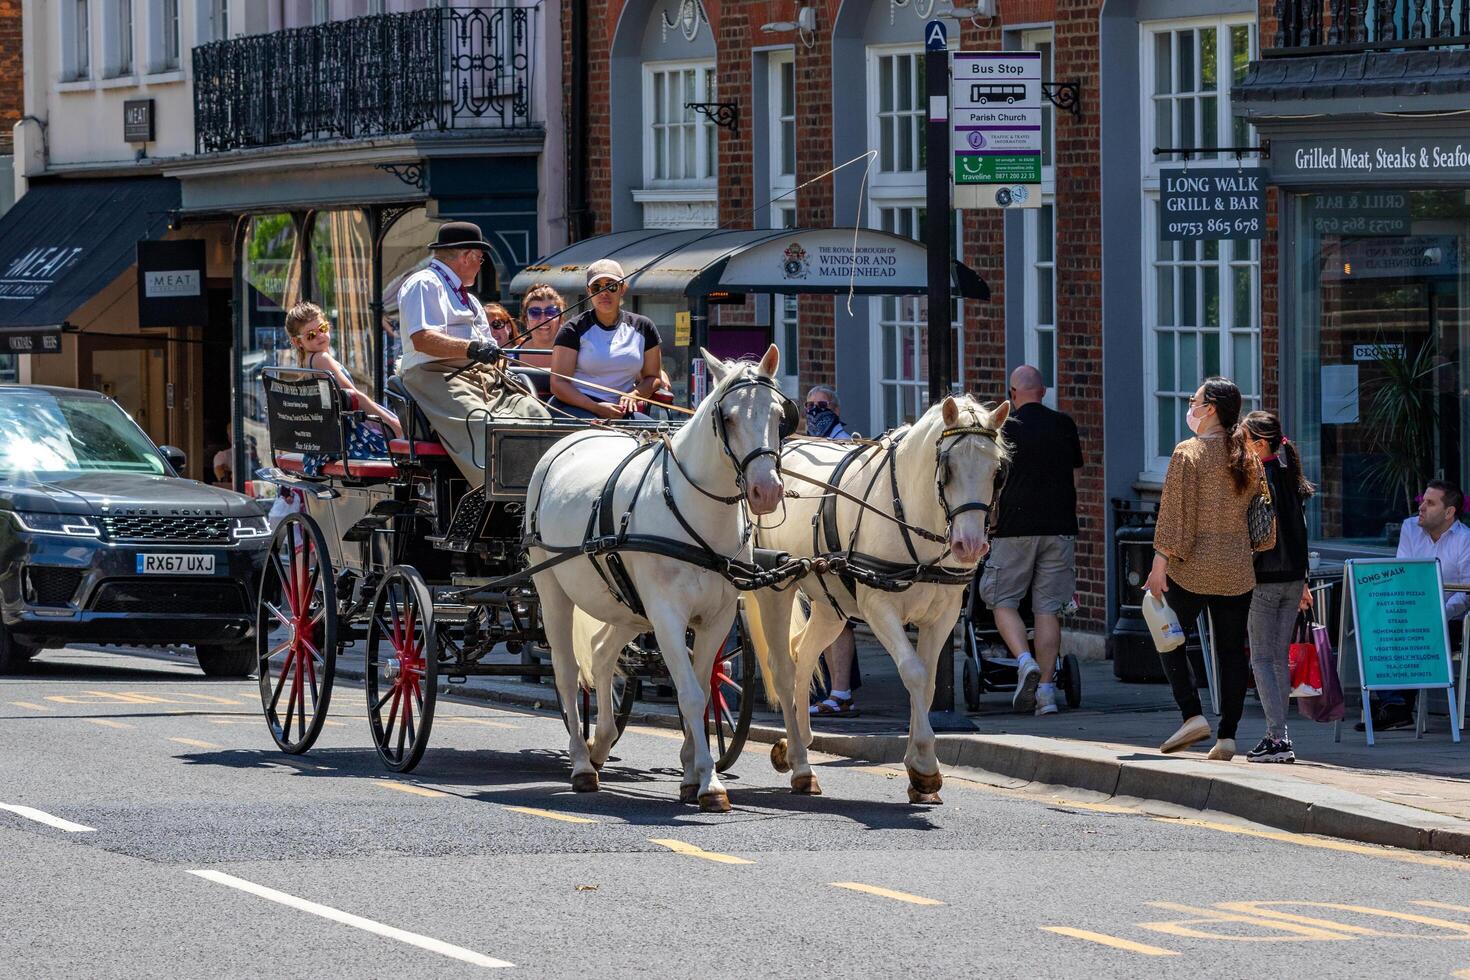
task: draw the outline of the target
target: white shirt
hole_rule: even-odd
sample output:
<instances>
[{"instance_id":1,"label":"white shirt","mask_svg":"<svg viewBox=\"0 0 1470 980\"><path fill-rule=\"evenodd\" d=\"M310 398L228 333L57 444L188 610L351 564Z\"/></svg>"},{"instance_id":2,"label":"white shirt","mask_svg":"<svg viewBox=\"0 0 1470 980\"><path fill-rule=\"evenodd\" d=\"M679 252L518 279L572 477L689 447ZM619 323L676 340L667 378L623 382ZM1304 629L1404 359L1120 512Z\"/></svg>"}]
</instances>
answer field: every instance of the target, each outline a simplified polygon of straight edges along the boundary
<instances>
[{"instance_id":1,"label":"white shirt","mask_svg":"<svg viewBox=\"0 0 1470 980\"><path fill-rule=\"evenodd\" d=\"M1396 557L1411 559L1440 559L1442 580L1446 583L1470 583L1470 529L1456 520L1435 542L1418 523L1417 517L1411 517L1403 523ZM1444 596L1446 617L1450 622L1464 617L1470 609L1470 594L1446 592Z\"/></svg>"},{"instance_id":2,"label":"white shirt","mask_svg":"<svg viewBox=\"0 0 1470 980\"><path fill-rule=\"evenodd\" d=\"M491 337L487 316L478 299L467 292L468 303L460 298L461 280L448 266L436 259L431 259L427 266L409 276L402 284L398 298L403 353L399 366L400 373L419 365L430 363L438 359L418 351L410 338L420 330L435 329L457 339L489 341Z\"/></svg>"}]
</instances>

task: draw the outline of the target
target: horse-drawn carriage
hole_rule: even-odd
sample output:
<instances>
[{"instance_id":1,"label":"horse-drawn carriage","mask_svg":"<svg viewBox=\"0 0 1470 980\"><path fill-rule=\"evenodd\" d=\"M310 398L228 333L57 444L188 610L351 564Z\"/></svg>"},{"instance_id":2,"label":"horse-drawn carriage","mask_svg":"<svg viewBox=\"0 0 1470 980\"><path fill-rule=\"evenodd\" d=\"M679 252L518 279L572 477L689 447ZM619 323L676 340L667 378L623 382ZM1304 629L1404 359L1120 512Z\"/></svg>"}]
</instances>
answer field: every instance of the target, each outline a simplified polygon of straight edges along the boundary
<instances>
[{"instance_id":1,"label":"horse-drawn carriage","mask_svg":"<svg viewBox=\"0 0 1470 980\"><path fill-rule=\"evenodd\" d=\"M379 758L392 771L410 771L421 760L430 736L439 684L488 675L540 678L552 675L552 667L535 653L546 645L538 596L524 569L523 522L528 483L547 449L569 435L591 427L575 420L487 418L483 486L471 487L396 377L386 385L387 400L403 424L404 438L390 440L386 458L351 459L348 450L352 427L373 421L325 371L281 366L263 372L271 443L271 479L298 505L276 527L262 581L256 627L261 698L270 733L283 751L303 754L316 741L328 712L338 655L350 644L362 643L369 726ZM740 754L750 724L755 665L739 615L711 670L707 728L716 740L718 769L728 769ZM651 637L641 635L622 650L622 670L610 706L620 735L643 686L671 684ZM652 437L670 432L670 423L629 422L617 428ZM586 726L592 695L584 686L578 714Z\"/></svg>"}]
</instances>

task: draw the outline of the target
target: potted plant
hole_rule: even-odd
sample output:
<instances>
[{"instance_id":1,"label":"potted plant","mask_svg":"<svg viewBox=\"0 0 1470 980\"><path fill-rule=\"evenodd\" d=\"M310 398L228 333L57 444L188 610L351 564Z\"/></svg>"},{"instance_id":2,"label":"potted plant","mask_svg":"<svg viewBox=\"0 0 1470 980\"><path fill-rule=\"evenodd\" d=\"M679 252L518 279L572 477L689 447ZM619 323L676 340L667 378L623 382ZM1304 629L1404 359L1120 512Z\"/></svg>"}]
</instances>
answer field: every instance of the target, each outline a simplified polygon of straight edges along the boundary
<instances>
[{"instance_id":1,"label":"potted plant","mask_svg":"<svg viewBox=\"0 0 1470 980\"><path fill-rule=\"evenodd\" d=\"M1402 495L1405 514L1414 511L1417 491L1434 475L1434 443L1438 420L1434 378L1438 357L1431 338L1413 352L1403 345L1380 344L1380 358L1376 363L1380 377L1371 394L1363 421L1368 426L1370 447L1379 457L1369 471L1370 480L1385 491Z\"/></svg>"}]
</instances>

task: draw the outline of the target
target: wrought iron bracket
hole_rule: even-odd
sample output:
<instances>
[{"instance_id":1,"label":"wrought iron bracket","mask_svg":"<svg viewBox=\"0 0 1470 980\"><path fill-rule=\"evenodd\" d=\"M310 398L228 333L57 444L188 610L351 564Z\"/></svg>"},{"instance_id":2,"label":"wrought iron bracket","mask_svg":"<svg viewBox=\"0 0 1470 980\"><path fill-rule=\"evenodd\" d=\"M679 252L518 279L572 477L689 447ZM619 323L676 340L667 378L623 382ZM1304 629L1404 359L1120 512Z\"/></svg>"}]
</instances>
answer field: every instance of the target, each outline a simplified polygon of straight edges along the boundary
<instances>
[{"instance_id":1,"label":"wrought iron bracket","mask_svg":"<svg viewBox=\"0 0 1470 980\"><path fill-rule=\"evenodd\" d=\"M728 129L734 132L738 132L738 105L734 103L718 102L704 103L693 102L685 104L685 108L692 109L711 120L714 124Z\"/></svg>"},{"instance_id":2,"label":"wrought iron bracket","mask_svg":"<svg viewBox=\"0 0 1470 980\"><path fill-rule=\"evenodd\" d=\"M1080 101L1081 82L1042 82L1043 95L1057 108L1064 111L1070 111L1074 118L1080 121L1083 117Z\"/></svg>"},{"instance_id":3,"label":"wrought iron bracket","mask_svg":"<svg viewBox=\"0 0 1470 980\"><path fill-rule=\"evenodd\" d=\"M1260 146L1233 146L1154 148L1153 153L1157 156L1168 155L1181 156L1187 160L1191 156L1206 154L1215 154L1234 155L1237 159L1249 155L1258 156L1263 159L1270 159L1270 140L1262 140Z\"/></svg>"},{"instance_id":4,"label":"wrought iron bracket","mask_svg":"<svg viewBox=\"0 0 1470 980\"><path fill-rule=\"evenodd\" d=\"M396 177L405 184L416 188L421 191L426 190L426 167L421 163L413 163L411 164L377 164L375 168L389 173Z\"/></svg>"}]
</instances>

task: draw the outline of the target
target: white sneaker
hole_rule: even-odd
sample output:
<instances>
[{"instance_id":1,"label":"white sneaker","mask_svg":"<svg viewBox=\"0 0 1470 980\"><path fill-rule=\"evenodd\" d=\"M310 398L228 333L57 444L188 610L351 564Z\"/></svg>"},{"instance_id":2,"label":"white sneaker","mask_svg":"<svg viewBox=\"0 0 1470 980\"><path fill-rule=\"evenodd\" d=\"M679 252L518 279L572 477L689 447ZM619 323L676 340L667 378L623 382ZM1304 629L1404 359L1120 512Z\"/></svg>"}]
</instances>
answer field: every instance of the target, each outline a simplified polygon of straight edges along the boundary
<instances>
[{"instance_id":1,"label":"white sneaker","mask_svg":"<svg viewBox=\"0 0 1470 980\"><path fill-rule=\"evenodd\" d=\"M1056 702L1056 693L1054 688L1049 691L1039 687L1036 694L1035 716L1049 715L1058 713L1058 708Z\"/></svg>"},{"instance_id":2,"label":"white sneaker","mask_svg":"<svg viewBox=\"0 0 1470 980\"><path fill-rule=\"evenodd\" d=\"M1041 673L1039 666L1033 658L1027 658L1018 668L1018 677L1016 689L1013 698L1013 710L1020 712L1032 711L1036 705L1036 692L1040 681Z\"/></svg>"}]
</instances>

